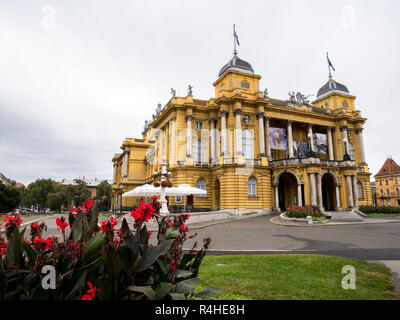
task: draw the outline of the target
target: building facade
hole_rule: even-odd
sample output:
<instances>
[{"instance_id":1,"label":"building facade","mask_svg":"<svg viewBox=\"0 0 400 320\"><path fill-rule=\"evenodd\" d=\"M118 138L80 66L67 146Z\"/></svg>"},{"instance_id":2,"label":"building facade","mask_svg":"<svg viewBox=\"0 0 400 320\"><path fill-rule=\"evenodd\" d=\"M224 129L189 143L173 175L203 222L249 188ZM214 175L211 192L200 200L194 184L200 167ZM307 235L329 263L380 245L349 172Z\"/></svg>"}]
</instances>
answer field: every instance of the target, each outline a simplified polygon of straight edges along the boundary
<instances>
[{"instance_id":1,"label":"building facade","mask_svg":"<svg viewBox=\"0 0 400 320\"><path fill-rule=\"evenodd\" d=\"M378 206L391 206L395 207L400 206L400 167L392 158L388 158L383 165L379 171L374 177L375 179L376 197Z\"/></svg>"},{"instance_id":2,"label":"building facade","mask_svg":"<svg viewBox=\"0 0 400 320\"><path fill-rule=\"evenodd\" d=\"M113 156L113 208L118 209L136 205L137 199L121 197L123 193L145 183L151 183L160 178L161 162L166 161L173 185L184 183L207 190L207 196L192 198L194 208L207 209L228 209L237 214L253 211L283 211L291 205L314 205L329 210L342 210L356 208L360 205L372 204L370 177L364 151L363 126L366 120L356 108L355 98L346 87L330 78L319 90L316 100L310 103L304 94L292 92L286 100L269 97L267 90L261 91L259 87L261 76L256 74L249 63L239 58L235 52L233 57L220 71L214 84L215 98L204 100L194 98L190 85L186 97L177 97L172 89L173 96L163 108L159 107L150 122L146 121L141 139L128 138L123 141L120 152ZM175 205L182 199L169 199L169 205Z\"/></svg>"}]
</instances>

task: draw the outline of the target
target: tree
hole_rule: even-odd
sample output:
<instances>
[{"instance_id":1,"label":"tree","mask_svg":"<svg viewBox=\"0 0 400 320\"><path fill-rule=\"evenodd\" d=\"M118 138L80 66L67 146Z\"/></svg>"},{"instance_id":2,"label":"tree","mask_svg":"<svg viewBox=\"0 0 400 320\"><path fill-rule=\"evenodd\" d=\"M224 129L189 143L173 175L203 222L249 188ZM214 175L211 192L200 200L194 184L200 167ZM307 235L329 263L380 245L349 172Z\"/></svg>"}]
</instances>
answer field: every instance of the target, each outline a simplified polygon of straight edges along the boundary
<instances>
[{"instance_id":1,"label":"tree","mask_svg":"<svg viewBox=\"0 0 400 320\"><path fill-rule=\"evenodd\" d=\"M16 209L19 204L21 200L20 192L15 186L9 185L4 185L1 181L0 183L0 212L8 212L13 210Z\"/></svg>"},{"instance_id":2,"label":"tree","mask_svg":"<svg viewBox=\"0 0 400 320\"><path fill-rule=\"evenodd\" d=\"M42 208L45 208L47 199L47 195L52 192L55 192L55 188L54 183L51 179L37 179L36 181L28 185L27 191L24 197L23 203L28 206L33 205L35 206L38 205Z\"/></svg>"},{"instance_id":3,"label":"tree","mask_svg":"<svg viewBox=\"0 0 400 320\"><path fill-rule=\"evenodd\" d=\"M68 194L72 199L74 201L74 205L77 206L81 205L90 195L90 191L87 189L86 184L87 183L80 179L74 179L74 185L68 185Z\"/></svg>"},{"instance_id":4,"label":"tree","mask_svg":"<svg viewBox=\"0 0 400 320\"><path fill-rule=\"evenodd\" d=\"M68 194L64 191L59 191L55 192L52 192L47 195L47 199L46 204L51 210L61 212L62 205L63 206L68 206Z\"/></svg>"},{"instance_id":5,"label":"tree","mask_svg":"<svg viewBox=\"0 0 400 320\"><path fill-rule=\"evenodd\" d=\"M99 183L97 190L97 199L100 199L100 209L103 211L107 210L110 208L111 200L111 196L112 186L105 180Z\"/></svg>"}]
</instances>

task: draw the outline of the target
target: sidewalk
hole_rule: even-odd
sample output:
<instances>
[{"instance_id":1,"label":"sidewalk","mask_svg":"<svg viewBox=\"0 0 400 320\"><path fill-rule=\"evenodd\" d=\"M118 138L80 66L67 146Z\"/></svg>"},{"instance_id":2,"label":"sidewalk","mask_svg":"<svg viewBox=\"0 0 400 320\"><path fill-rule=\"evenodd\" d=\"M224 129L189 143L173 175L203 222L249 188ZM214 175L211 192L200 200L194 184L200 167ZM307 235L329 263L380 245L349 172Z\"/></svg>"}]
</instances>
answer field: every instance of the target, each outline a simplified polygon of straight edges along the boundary
<instances>
[{"instance_id":1,"label":"sidewalk","mask_svg":"<svg viewBox=\"0 0 400 320\"><path fill-rule=\"evenodd\" d=\"M400 260L378 260L376 261L370 261L373 262L379 263L383 264L392 270L393 279L395 287L396 287L395 291L397 294L397 299L395 300L400 300Z\"/></svg>"}]
</instances>

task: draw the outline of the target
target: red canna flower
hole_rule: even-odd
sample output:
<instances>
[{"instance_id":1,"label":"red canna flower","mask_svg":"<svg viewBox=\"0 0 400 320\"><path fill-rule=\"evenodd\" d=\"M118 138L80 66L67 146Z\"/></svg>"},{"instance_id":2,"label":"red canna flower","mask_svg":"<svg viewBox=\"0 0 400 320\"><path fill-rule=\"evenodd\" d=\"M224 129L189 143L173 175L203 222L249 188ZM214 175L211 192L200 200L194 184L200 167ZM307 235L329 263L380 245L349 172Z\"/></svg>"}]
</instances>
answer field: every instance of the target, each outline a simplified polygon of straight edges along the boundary
<instances>
[{"instance_id":1,"label":"red canna flower","mask_svg":"<svg viewBox=\"0 0 400 320\"><path fill-rule=\"evenodd\" d=\"M155 194L151 199L154 201L158 199L158 198Z\"/></svg>"},{"instance_id":2,"label":"red canna flower","mask_svg":"<svg viewBox=\"0 0 400 320\"><path fill-rule=\"evenodd\" d=\"M58 227L57 228L63 233L61 234L65 234L65 228L69 226L69 223L64 220L66 220L65 217L61 217L61 219L59 218L56 219L56 223Z\"/></svg>"},{"instance_id":3,"label":"red canna flower","mask_svg":"<svg viewBox=\"0 0 400 320\"><path fill-rule=\"evenodd\" d=\"M95 297L97 292L101 293L101 290L95 287L92 283L88 281L87 284L89 288L89 289L81 298L81 300L93 300Z\"/></svg>"},{"instance_id":4,"label":"red canna flower","mask_svg":"<svg viewBox=\"0 0 400 320\"><path fill-rule=\"evenodd\" d=\"M119 221L114 220L114 217L112 216L111 215L110 220L112 228L119 223L117 222Z\"/></svg>"},{"instance_id":5,"label":"red canna flower","mask_svg":"<svg viewBox=\"0 0 400 320\"><path fill-rule=\"evenodd\" d=\"M93 200L89 200L85 201L84 206L88 209L86 210L90 210L93 204Z\"/></svg>"},{"instance_id":6,"label":"red canna flower","mask_svg":"<svg viewBox=\"0 0 400 320\"><path fill-rule=\"evenodd\" d=\"M3 221L5 223L16 223L19 228L22 222L21 218L19 216L15 217L9 217L7 214L6 217Z\"/></svg>"},{"instance_id":7,"label":"red canna flower","mask_svg":"<svg viewBox=\"0 0 400 320\"><path fill-rule=\"evenodd\" d=\"M0 237L0 259L1 257L1 256L7 253L7 249L8 243L4 241L4 239Z\"/></svg>"}]
</instances>

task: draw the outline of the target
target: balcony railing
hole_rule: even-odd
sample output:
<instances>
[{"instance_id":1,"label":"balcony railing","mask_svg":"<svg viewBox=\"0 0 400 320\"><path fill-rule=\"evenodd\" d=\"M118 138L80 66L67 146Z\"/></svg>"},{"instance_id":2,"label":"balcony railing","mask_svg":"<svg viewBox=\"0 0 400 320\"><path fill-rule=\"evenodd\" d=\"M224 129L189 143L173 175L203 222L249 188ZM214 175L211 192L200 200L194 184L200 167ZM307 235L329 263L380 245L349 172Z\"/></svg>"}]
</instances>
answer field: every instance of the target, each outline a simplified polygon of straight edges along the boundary
<instances>
[{"instance_id":1,"label":"balcony railing","mask_svg":"<svg viewBox=\"0 0 400 320\"><path fill-rule=\"evenodd\" d=\"M209 163L207 162L194 162L194 166L197 167L209 167Z\"/></svg>"},{"instance_id":2,"label":"balcony railing","mask_svg":"<svg viewBox=\"0 0 400 320\"><path fill-rule=\"evenodd\" d=\"M287 159L277 160L273 160L269 162L269 166L272 167L288 166L293 165L316 165L334 167L356 167L355 161L344 161L328 160L324 160L317 158L312 157L308 158L297 158Z\"/></svg>"},{"instance_id":3,"label":"balcony railing","mask_svg":"<svg viewBox=\"0 0 400 320\"><path fill-rule=\"evenodd\" d=\"M187 166L187 162L185 161L177 161L177 166L180 167L186 167Z\"/></svg>"}]
</instances>

